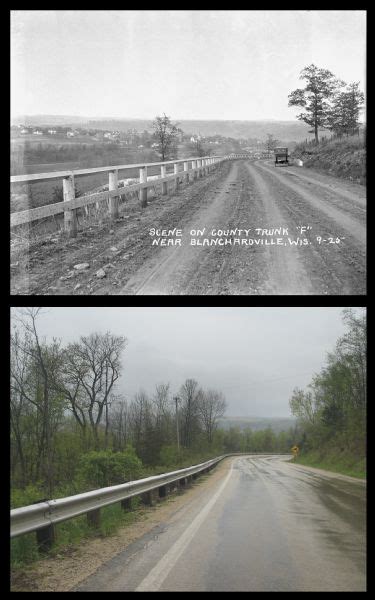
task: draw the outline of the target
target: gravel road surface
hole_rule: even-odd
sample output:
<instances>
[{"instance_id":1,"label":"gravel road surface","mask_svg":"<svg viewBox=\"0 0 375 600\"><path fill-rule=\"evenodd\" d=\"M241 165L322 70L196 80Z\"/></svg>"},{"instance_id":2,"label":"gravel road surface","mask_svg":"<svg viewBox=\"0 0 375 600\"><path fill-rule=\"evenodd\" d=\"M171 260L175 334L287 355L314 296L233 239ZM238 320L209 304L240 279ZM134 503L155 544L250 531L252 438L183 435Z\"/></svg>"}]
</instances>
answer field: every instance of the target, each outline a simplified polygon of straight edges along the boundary
<instances>
[{"instance_id":1,"label":"gravel road surface","mask_svg":"<svg viewBox=\"0 0 375 600\"><path fill-rule=\"evenodd\" d=\"M52 239L30 248L26 259L12 258L12 294L39 294L192 295L313 295L357 295L366 293L366 210L365 187L296 166L275 168L271 161L238 160L224 163L213 173L166 196L156 195L143 211L136 204L122 209L124 218L111 225L100 225L82 230L75 240ZM88 263L88 269L77 272L73 268L76 263ZM152 228L167 231L158 235L150 235ZM101 268L106 275L98 279L95 273ZM160 238L159 244L152 243Z\"/></svg>"}]
</instances>

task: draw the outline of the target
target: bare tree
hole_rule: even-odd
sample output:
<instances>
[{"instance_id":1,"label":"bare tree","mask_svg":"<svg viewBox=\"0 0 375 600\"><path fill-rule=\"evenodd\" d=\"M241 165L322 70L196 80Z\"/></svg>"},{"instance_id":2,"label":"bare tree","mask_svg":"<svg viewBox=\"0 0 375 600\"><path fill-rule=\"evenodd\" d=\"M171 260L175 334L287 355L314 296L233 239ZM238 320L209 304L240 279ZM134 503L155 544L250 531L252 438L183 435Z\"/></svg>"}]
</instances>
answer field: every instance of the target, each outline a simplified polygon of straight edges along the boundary
<instances>
[{"instance_id":1,"label":"bare tree","mask_svg":"<svg viewBox=\"0 0 375 600\"><path fill-rule=\"evenodd\" d=\"M109 416L109 425L112 436L114 450L123 451L127 446L129 439L129 410L127 402L121 395L112 396L111 410Z\"/></svg>"},{"instance_id":2,"label":"bare tree","mask_svg":"<svg viewBox=\"0 0 375 600\"><path fill-rule=\"evenodd\" d=\"M182 445L188 448L192 445L193 438L199 427L198 401L200 396L201 391L199 390L197 381L193 379L187 379L181 387L179 394L182 401L181 413L182 419L182 426L181 437Z\"/></svg>"},{"instance_id":3,"label":"bare tree","mask_svg":"<svg viewBox=\"0 0 375 600\"><path fill-rule=\"evenodd\" d=\"M213 434L218 424L218 419L224 415L226 410L226 402L222 393L215 390L208 390L207 392L203 392L201 395L198 406L199 413L201 417L202 423L209 443L211 443L213 438Z\"/></svg>"},{"instance_id":4,"label":"bare tree","mask_svg":"<svg viewBox=\"0 0 375 600\"><path fill-rule=\"evenodd\" d=\"M99 437L98 430L103 418L105 419L105 443L107 442L108 430L108 409L110 401L110 395L121 373L121 355L128 341L123 336L116 336L108 332L104 334L95 333L86 337L82 336L79 342L67 346L66 354L68 358L68 368L65 372L65 383L66 395L70 403L70 408L80 426L85 429L87 419L93 435L95 447L99 448Z\"/></svg>"},{"instance_id":5,"label":"bare tree","mask_svg":"<svg viewBox=\"0 0 375 600\"><path fill-rule=\"evenodd\" d=\"M20 437L20 421L27 403L29 411L32 406L36 414L35 425L35 435L37 447L35 470L35 478L42 476L48 493L52 494L54 481L53 466L53 457L54 453L53 438L63 417L64 403L58 388L62 359L62 351L59 342L55 339L49 344L40 339L37 328L37 319L42 309L33 307L24 309L17 314L16 321L21 327L21 331L15 329L11 339L12 356L11 361L11 396L12 426L24 468L25 464L22 454L22 441Z\"/></svg>"},{"instance_id":6,"label":"bare tree","mask_svg":"<svg viewBox=\"0 0 375 600\"><path fill-rule=\"evenodd\" d=\"M158 145L158 150L160 154L163 161L167 158L173 149L175 145L176 139L179 131L177 124L173 124L168 116L163 113L163 117L157 116L153 122L152 127L154 130L154 137L157 141Z\"/></svg>"}]
</instances>

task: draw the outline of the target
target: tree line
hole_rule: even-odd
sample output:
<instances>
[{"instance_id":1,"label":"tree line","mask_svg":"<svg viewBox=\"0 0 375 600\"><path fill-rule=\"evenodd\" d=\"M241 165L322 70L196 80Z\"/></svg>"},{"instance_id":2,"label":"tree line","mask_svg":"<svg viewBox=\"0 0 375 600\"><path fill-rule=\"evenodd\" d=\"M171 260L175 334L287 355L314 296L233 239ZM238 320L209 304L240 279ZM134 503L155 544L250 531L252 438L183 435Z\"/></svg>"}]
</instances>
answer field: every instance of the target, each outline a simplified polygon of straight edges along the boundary
<instances>
[{"instance_id":1,"label":"tree line","mask_svg":"<svg viewBox=\"0 0 375 600\"><path fill-rule=\"evenodd\" d=\"M225 413L227 404L222 391L214 389L204 389L194 378L188 378L173 396L169 382L157 383L151 394L141 389L129 399L119 392L118 383L123 371L123 355L127 347L127 338L108 332L104 334L95 332L64 345L56 338L48 342L40 337L37 327L41 308L18 309L14 317L11 335L10 409L11 425L11 480L13 490L34 489L29 500L42 495L51 498L55 494L69 494L123 482L156 471L160 472L198 462L228 452L288 452L294 440L293 432L276 434L271 429L254 432L249 428L244 430L234 427L228 430L220 429L220 420ZM25 496L21 496L21 504L26 502Z\"/></svg>"},{"instance_id":2,"label":"tree line","mask_svg":"<svg viewBox=\"0 0 375 600\"><path fill-rule=\"evenodd\" d=\"M290 400L291 413L298 418L299 435L297 440L303 454L317 450L322 456L328 451L333 451L338 455L342 453L364 459L366 452L366 420L367 398L366 378L367 374L366 357L366 314L364 308L360 312L347 309L342 312L347 331L337 342L335 349L328 355L326 364L314 378L306 390L295 389Z\"/></svg>"},{"instance_id":3,"label":"tree line","mask_svg":"<svg viewBox=\"0 0 375 600\"><path fill-rule=\"evenodd\" d=\"M359 88L359 82L346 83L338 78L330 71L311 64L303 69L300 74L300 79L306 82L305 87L296 89L289 94L288 106L299 106L305 111L297 115L297 119L302 120L313 129L308 133L314 133L316 143L319 143L319 128L329 129L335 136L354 135L359 129L359 120L360 112L364 105L364 94Z\"/></svg>"}]
</instances>

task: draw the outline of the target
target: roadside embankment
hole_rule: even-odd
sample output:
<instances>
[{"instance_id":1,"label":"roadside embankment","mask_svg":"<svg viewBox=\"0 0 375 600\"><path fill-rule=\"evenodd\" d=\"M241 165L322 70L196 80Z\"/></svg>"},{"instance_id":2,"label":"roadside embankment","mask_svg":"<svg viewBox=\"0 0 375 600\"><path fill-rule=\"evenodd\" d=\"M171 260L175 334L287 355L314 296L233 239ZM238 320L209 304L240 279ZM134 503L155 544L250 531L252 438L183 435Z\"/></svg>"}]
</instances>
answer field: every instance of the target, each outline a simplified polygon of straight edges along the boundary
<instances>
[{"instance_id":1,"label":"roadside embankment","mask_svg":"<svg viewBox=\"0 0 375 600\"><path fill-rule=\"evenodd\" d=\"M310 143L303 143L296 146L291 155L294 160L298 159L302 160L304 167L311 168L364 185L366 184L366 152L365 139L363 135L360 136L352 136L339 139L323 140L317 145Z\"/></svg>"}]
</instances>

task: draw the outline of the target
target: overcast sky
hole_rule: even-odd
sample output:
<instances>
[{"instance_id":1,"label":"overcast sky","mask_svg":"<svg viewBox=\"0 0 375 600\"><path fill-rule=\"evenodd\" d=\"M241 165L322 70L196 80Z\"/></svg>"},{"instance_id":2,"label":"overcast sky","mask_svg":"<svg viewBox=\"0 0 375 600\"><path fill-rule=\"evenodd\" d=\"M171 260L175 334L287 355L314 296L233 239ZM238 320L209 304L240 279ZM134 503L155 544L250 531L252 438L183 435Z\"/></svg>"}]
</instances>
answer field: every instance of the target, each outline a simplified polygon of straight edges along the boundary
<instances>
[{"instance_id":1,"label":"overcast sky","mask_svg":"<svg viewBox=\"0 0 375 600\"><path fill-rule=\"evenodd\" d=\"M173 119L232 119L237 120L270 119L293 120L300 110L288 107L288 94L302 84L298 79L301 69L312 63L329 70L347 82L359 81L363 90L365 85L365 11L148 11L34 11L12 11L12 43L11 108L13 117L25 114L52 114L151 119L164 112Z\"/></svg>"},{"instance_id":2,"label":"overcast sky","mask_svg":"<svg viewBox=\"0 0 375 600\"><path fill-rule=\"evenodd\" d=\"M294 386L305 387L324 364L327 352L333 350L337 339L345 330L341 317L342 308L331 307L265 308L227 307L136 307L53 307L44 309L38 320L39 331L49 339L56 337L67 343L96 331L104 333L108 331L126 337L129 341L123 357L124 372L117 388L129 398L141 388L152 394L155 383L170 382L172 393L176 393L186 378L194 378L205 388L216 388L224 392L228 405L227 416L291 417L288 402Z\"/></svg>"}]
</instances>

